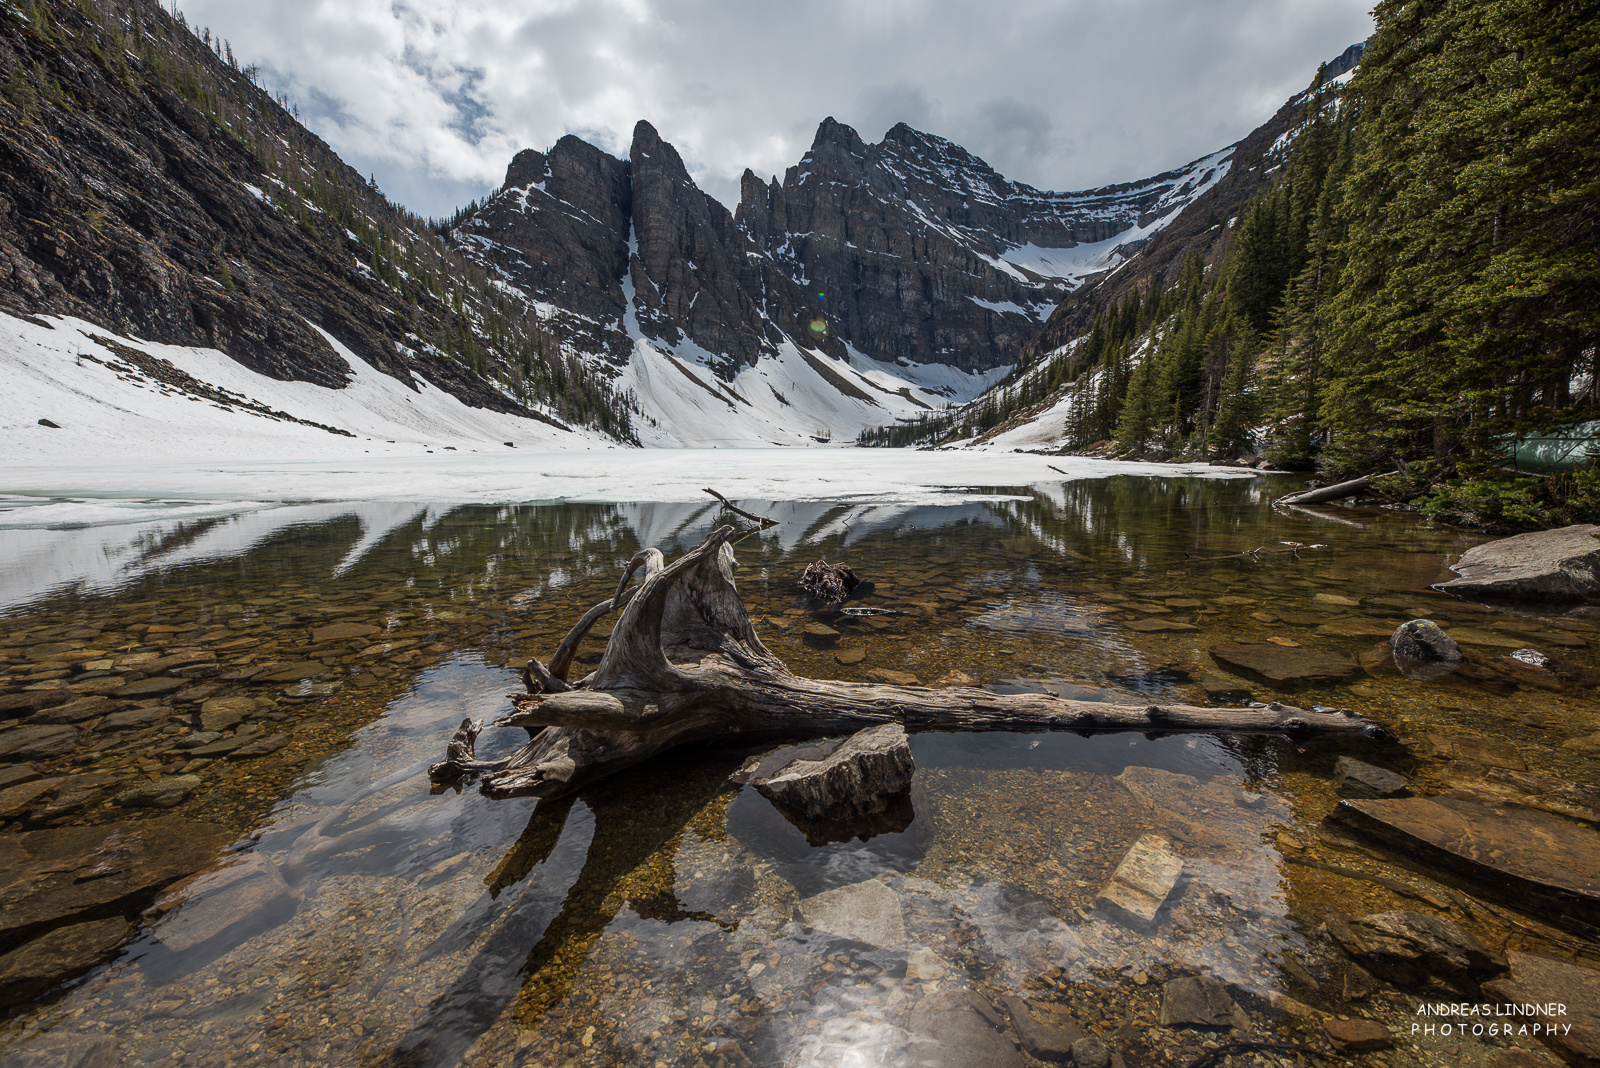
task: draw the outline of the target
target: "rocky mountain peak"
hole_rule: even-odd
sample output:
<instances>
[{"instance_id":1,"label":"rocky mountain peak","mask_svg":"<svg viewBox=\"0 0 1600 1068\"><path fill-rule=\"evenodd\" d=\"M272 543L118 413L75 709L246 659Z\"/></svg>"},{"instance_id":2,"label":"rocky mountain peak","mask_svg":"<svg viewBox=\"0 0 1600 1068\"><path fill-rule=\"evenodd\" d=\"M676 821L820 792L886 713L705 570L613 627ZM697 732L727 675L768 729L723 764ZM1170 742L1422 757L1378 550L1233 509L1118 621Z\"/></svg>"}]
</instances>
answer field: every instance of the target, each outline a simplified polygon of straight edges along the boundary
<instances>
[{"instance_id":1,"label":"rocky mountain peak","mask_svg":"<svg viewBox=\"0 0 1600 1068\"><path fill-rule=\"evenodd\" d=\"M872 145L832 116L818 124L811 147L780 181L743 173L738 207L732 213L698 189L675 148L647 120L637 123L626 162L569 136L543 156L528 150L512 160L506 188L463 229L509 280L541 298L589 317L614 359L627 360L634 336L649 339L728 378L785 343L845 355L844 342L877 361L947 365L975 372L1007 365L1077 279L1114 264L1114 249L1075 250L1157 221L1203 189L1213 172L1183 169L1140 182L1081 193L1049 193L1006 179L980 158L943 137L899 123Z\"/></svg>"}]
</instances>

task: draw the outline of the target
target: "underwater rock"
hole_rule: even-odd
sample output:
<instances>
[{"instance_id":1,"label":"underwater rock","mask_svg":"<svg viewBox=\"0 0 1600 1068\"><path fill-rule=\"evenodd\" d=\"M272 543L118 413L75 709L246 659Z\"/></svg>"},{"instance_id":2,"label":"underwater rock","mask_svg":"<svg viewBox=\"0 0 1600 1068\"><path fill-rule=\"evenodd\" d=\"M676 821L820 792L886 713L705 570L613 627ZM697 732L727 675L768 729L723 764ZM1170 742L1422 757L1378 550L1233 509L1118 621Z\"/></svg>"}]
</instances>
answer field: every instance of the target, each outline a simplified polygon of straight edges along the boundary
<instances>
[{"instance_id":1,"label":"underwater rock","mask_svg":"<svg viewBox=\"0 0 1600 1068\"><path fill-rule=\"evenodd\" d=\"M1023 998L1012 996L1001 999L1001 1004L1010 1015L1012 1028L1025 1051L1041 1060L1060 1061L1072 1058L1074 1044L1087 1037L1073 1018L1064 1012L1031 1002Z\"/></svg>"},{"instance_id":2,"label":"underwater rock","mask_svg":"<svg viewBox=\"0 0 1600 1068\"><path fill-rule=\"evenodd\" d=\"M202 783L198 775L173 776L137 785L118 794L115 799L117 805L127 808L153 808L166 809L174 807L189 797Z\"/></svg>"},{"instance_id":3,"label":"underwater rock","mask_svg":"<svg viewBox=\"0 0 1600 1068\"><path fill-rule=\"evenodd\" d=\"M1391 1048L1394 1044L1389 1030L1377 1021L1358 1017L1349 1019L1328 1018L1323 1021L1324 1034L1335 1050L1342 1053L1375 1051Z\"/></svg>"},{"instance_id":4,"label":"underwater rock","mask_svg":"<svg viewBox=\"0 0 1600 1068\"><path fill-rule=\"evenodd\" d=\"M0 956L0 1007L20 1004L79 974L110 957L128 932L129 924L119 916L58 928Z\"/></svg>"},{"instance_id":5,"label":"underwater rock","mask_svg":"<svg viewBox=\"0 0 1600 1068\"><path fill-rule=\"evenodd\" d=\"M1298 647L1286 647L1271 643L1253 644L1231 642L1212 646L1209 651L1214 659L1227 666L1261 678L1275 685L1288 686L1310 682L1345 678L1357 672L1359 666L1345 654Z\"/></svg>"},{"instance_id":6,"label":"underwater rock","mask_svg":"<svg viewBox=\"0 0 1600 1068\"><path fill-rule=\"evenodd\" d=\"M1183 871L1183 861L1168 850L1168 840L1156 835L1145 835L1134 843L1096 899L1096 904L1113 908L1144 924L1151 923Z\"/></svg>"},{"instance_id":7,"label":"underwater rock","mask_svg":"<svg viewBox=\"0 0 1600 1068\"><path fill-rule=\"evenodd\" d=\"M1477 937L1448 919L1404 910L1398 910L1353 918L1334 915L1327 920L1329 933L1342 949L1366 970L1402 987L1424 987L1436 979L1458 990L1470 992L1480 979L1504 971L1507 961L1502 954L1484 945Z\"/></svg>"},{"instance_id":8,"label":"underwater rock","mask_svg":"<svg viewBox=\"0 0 1600 1068\"><path fill-rule=\"evenodd\" d=\"M1237 1007L1228 992L1227 984L1211 976L1187 976L1168 981L1163 988L1159 1021L1165 1027L1226 1027L1232 1024Z\"/></svg>"},{"instance_id":9,"label":"underwater rock","mask_svg":"<svg viewBox=\"0 0 1600 1068\"><path fill-rule=\"evenodd\" d=\"M70 725L27 725L12 728L0 734L0 759L18 760L47 759L71 753L78 745L79 731Z\"/></svg>"},{"instance_id":10,"label":"underwater rock","mask_svg":"<svg viewBox=\"0 0 1600 1068\"><path fill-rule=\"evenodd\" d=\"M900 896L878 879L867 880L827 891L800 900L797 905L801 919L807 926L841 937L893 950L901 950L907 942Z\"/></svg>"},{"instance_id":11,"label":"underwater rock","mask_svg":"<svg viewBox=\"0 0 1600 1068\"><path fill-rule=\"evenodd\" d=\"M1408 790L1408 782L1405 777L1391 771L1348 757L1339 757L1335 766L1335 790L1343 798L1380 798L1404 795Z\"/></svg>"},{"instance_id":12,"label":"underwater rock","mask_svg":"<svg viewBox=\"0 0 1600 1068\"><path fill-rule=\"evenodd\" d=\"M222 828L167 815L138 823L121 823L103 827L73 827L46 829L0 838L0 947L12 945L60 925L129 912L141 907L160 889L211 862L234 835Z\"/></svg>"},{"instance_id":13,"label":"underwater rock","mask_svg":"<svg viewBox=\"0 0 1600 1068\"><path fill-rule=\"evenodd\" d=\"M909 1068L1022 1068L1027 1063L1012 1041L996 1030L957 990L942 990L920 1000L912 1010L907 1023L908 1038L906 1063Z\"/></svg>"},{"instance_id":14,"label":"underwater rock","mask_svg":"<svg viewBox=\"0 0 1600 1068\"><path fill-rule=\"evenodd\" d=\"M1533 1017L1550 1029L1541 1038L1571 1065L1600 1065L1600 971L1528 953L1509 951L1509 974L1483 984L1484 995L1507 1004L1534 1005L1560 1011L1539 1013Z\"/></svg>"},{"instance_id":15,"label":"underwater rock","mask_svg":"<svg viewBox=\"0 0 1600 1068\"><path fill-rule=\"evenodd\" d=\"M173 951L185 952L215 940L230 942L280 923L294 913L303 898L300 892L289 887L273 863L258 853L237 854L220 866L171 886L146 915L148 919L161 919L155 930L161 943Z\"/></svg>"}]
</instances>

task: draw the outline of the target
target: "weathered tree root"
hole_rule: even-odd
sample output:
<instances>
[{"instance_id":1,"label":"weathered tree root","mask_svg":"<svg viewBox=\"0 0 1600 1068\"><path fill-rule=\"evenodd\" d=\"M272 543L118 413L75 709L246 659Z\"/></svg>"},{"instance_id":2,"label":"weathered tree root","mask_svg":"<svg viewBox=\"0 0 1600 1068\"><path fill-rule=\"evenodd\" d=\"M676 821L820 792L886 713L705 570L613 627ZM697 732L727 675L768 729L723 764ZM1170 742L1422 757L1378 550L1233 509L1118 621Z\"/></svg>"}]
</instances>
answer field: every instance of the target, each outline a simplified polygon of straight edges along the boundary
<instances>
[{"instance_id":1,"label":"weathered tree root","mask_svg":"<svg viewBox=\"0 0 1600 1068\"><path fill-rule=\"evenodd\" d=\"M561 644L548 669L532 660L523 674L530 693L513 695L514 710L497 725L525 727L533 737L510 758L493 762L478 761L472 748L480 725L468 720L453 737L446 760L429 769L434 782L456 782L482 773L481 792L490 797L560 796L674 747L691 742L813 737L854 731L877 723L902 722L908 729L962 731L1063 729L1079 731L1335 733L1387 740L1389 730L1348 710L1307 711L1276 703L1248 708L1210 708L1178 704L1134 705L1076 701L1043 694L1002 695L971 687L934 688L818 680L796 676L759 640L734 587L733 527L723 526L669 566L658 549L647 549L632 558L613 598L591 609ZM622 609L599 665L588 676L569 684L565 675L584 631L617 605ZM623 589L635 572L643 573L638 585Z\"/></svg>"}]
</instances>

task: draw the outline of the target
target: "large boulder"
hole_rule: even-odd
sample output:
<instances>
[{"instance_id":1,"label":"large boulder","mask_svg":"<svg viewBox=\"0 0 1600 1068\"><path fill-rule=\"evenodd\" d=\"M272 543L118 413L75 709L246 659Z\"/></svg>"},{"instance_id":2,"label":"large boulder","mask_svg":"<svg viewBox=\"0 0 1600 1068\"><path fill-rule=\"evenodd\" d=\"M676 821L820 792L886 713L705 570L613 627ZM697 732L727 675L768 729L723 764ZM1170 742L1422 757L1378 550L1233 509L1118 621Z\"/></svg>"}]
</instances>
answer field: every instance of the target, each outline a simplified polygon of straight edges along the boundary
<instances>
[{"instance_id":1,"label":"large boulder","mask_svg":"<svg viewBox=\"0 0 1600 1068\"><path fill-rule=\"evenodd\" d=\"M1470 548L1452 568L1461 577L1434 585L1436 589L1463 596L1549 602L1600 601L1600 525L1584 524L1514 536Z\"/></svg>"},{"instance_id":2,"label":"large boulder","mask_svg":"<svg viewBox=\"0 0 1600 1068\"><path fill-rule=\"evenodd\" d=\"M1351 658L1341 653L1267 643L1261 644L1230 642L1212 646L1209 651L1215 660L1228 667L1262 679L1280 688L1342 679L1358 672L1358 666Z\"/></svg>"}]
</instances>

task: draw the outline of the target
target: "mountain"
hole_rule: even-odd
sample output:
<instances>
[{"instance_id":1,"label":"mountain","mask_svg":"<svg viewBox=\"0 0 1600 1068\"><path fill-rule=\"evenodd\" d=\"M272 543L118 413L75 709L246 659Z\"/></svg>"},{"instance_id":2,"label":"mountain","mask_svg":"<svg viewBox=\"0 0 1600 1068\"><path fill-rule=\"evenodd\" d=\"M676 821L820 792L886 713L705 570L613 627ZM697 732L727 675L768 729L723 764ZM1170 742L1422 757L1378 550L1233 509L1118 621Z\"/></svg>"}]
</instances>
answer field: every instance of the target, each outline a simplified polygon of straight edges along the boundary
<instances>
[{"instance_id":1,"label":"mountain","mask_svg":"<svg viewBox=\"0 0 1600 1068\"><path fill-rule=\"evenodd\" d=\"M899 123L876 145L865 144L854 130L829 118L820 125L811 148L783 179L764 185L747 170L736 218L758 248L811 291L827 294L822 304L840 336L879 361L947 364L966 370L986 370L1011 364L1042 318L1084 277L1113 265L1224 174L1231 148L1146 180L1072 193L1047 192L1005 179L977 157L949 141Z\"/></svg>"},{"instance_id":2,"label":"mountain","mask_svg":"<svg viewBox=\"0 0 1600 1068\"><path fill-rule=\"evenodd\" d=\"M465 407L512 417L560 436L572 423L588 423L613 436L628 435L628 412L608 381L578 363L537 358L548 339L534 309L493 285L483 270L448 247L427 223L392 204L239 68L220 39L202 38L150 0L30 0L0 12L0 308L19 314L76 317L158 362L142 343L213 350L266 379L340 390L363 376L340 347L415 397L435 388ZM120 403L106 393L101 408L108 414ZM176 382L177 368L159 372Z\"/></svg>"},{"instance_id":3,"label":"mountain","mask_svg":"<svg viewBox=\"0 0 1600 1068\"><path fill-rule=\"evenodd\" d=\"M1056 303L1086 276L1114 266L1225 175L1231 148L1146 180L1073 193L1053 193L1007 180L962 147L900 123L875 146L830 117L820 124L812 147L779 183L744 174L741 201L733 213L698 189L675 149L647 122L638 123L625 161L569 135L545 152L525 150L512 159L500 190L458 220L450 235L455 247L534 302L562 342L603 360L641 407L640 441L657 444L802 443L856 435L864 426L921 416L969 399L1006 371Z\"/></svg>"},{"instance_id":4,"label":"mountain","mask_svg":"<svg viewBox=\"0 0 1600 1068\"><path fill-rule=\"evenodd\" d=\"M953 411L882 426L864 433L863 442L893 445L961 441L969 445L1056 450L1070 436L1064 423L1070 411L1083 406L1071 393L1098 381L1092 373L1103 351L1088 342L1097 323L1118 344L1138 337L1150 344L1149 326L1160 314L1158 295L1178 289L1185 265L1193 261L1205 272L1227 257L1250 205L1279 182L1303 132L1317 120L1352 74L1365 46L1357 43L1320 68L1308 88L1287 100L1271 118L1228 149L1227 164L1194 196L1184 199L1143 241L1122 243L1120 259L1069 292L1022 348L1013 372L986 394ZM1135 359L1140 349L1124 354Z\"/></svg>"},{"instance_id":5,"label":"mountain","mask_svg":"<svg viewBox=\"0 0 1600 1068\"><path fill-rule=\"evenodd\" d=\"M628 160L619 160L569 134L546 153L526 149L512 160L501 189L453 230L456 245L542 304L571 312L566 335L622 364L631 348L629 315L637 316L638 337L672 347L687 339L704 352L707 365L726 378L789 343L841 360L848 349L883 364L939 364L975 373L1008 365L1060 299L1085 277L1114 265L1225 175L1232 148L1146 180L1073 193L1052 193L1007 180L974 155L944 139L897 124L878 145L866 145L854 130L829 118L820 123L812 147L779 183L744 173L740 203L732 214L697 188L677 153L648 122L637 124Z\"/></svg>"},{"instance_id":6,"label":"mountain","mask_svg":"<svg viewBox=\"0 0 1600 1068\"><path fill-rule=\"evenodd\" d=\"M623 160L569 135L545 152L519 152L497 193L442 225L420 219L388 201L234 62L231 48L146 0L29 0L0 16L0 308L38 321L4 323L5 352L30 401L133 437L140 390L178 391L251 429L354 437L374 446L472 440L465 428L541 445L607 440L658 446L804 444L854 439L864 428L928 418L973 398L1007 374L1056 305L1089 278L1118 267L1239 174L1238 146L1142 181L1071 193L1046 192L1005 178L957 144L899 124L874 145L830 118L782 182L746 173L734 211L699 191L675 149L642 121ZM24 410L15 390L0 429L35 440L50 412ZM429 410L427 420L374 420L355 395L382 397L381 411ZM342 400L277 388L272 382L346 392ZM41 316L67 317L67 334L40 335ZM103 375L88 365L135 369Z\"/></svg>"}]
</instances>

